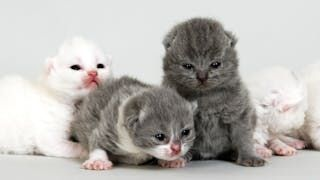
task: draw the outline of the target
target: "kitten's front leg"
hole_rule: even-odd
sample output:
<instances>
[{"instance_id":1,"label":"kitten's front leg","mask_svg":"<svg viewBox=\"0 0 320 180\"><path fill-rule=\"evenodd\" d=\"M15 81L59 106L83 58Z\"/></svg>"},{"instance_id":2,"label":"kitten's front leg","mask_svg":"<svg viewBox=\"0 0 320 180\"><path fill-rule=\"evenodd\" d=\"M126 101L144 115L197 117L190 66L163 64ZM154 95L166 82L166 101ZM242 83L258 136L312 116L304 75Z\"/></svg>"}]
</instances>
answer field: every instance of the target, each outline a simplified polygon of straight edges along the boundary
<instances>
[{"instance_id":1,"label":"kitten's front leg","mask_svg":"<svg viewBox=\"0 0 320 180\"><path fill-rule=\"evenodd\" d=\"M256 152L261 158L266 159L271 158L273 152L270 149L263 145L259 144L256 143L254 146Z\"/></svg>"},{"instance_id":2,"label":"kitten's front leg","mask_svg":"<svg viewBox=\"0 0 320 180\"><path fill-rule=\"evenodd\" d=\"M230 133L232 143L235 148L236 148L238 156L236 162L237 163L244 166L256 167L260 166L264 166L265 162L265 160L257 156L254 150L254 146L253 135L254 126L251 124L249 118L255 118L255 116L247 112L244 112L248 114L244 114L239 117L243 118L230 124Z\"/></svg>"},{"instance_id":3,"label":"kitten's front leg","mask_svg":"<svg viewBox=\"0 0 320 180\"><path fill-rule=\"evenodd\" d=\"M82 166L84 169L93 170L107 170L112 168L113 164L108 158L106 151L105 151L101 149L95 149L89 153L89 159L85 161L82 165Z\"/></svg>"},{"instance_id":4,"label":"kitten's front leg","mask_svg":"<svg viewBox=\"0 0 320 180\"><path fill-rule=\"evenodd\" d=\"M188 162L191 161L192 157L192 152L190 151L188 151L185 155L175 160L171 161L161 160L159 158L158 162L158 166L159 165L164 168L181 168L185 167Z\"/></svg>"},{"instance_id":5,"label":"kitten's front leg","mask_svg":"<svg viewBox=\"0 0 320 180\"><path fill-rule=\"evenodd\" d=\"M183 157L181 157L175 160L170 161L162 160L158 160L158 165L159 165L164 168L181 168L185 167L185 166L187 162L185 158Z\"/></svg>"},{"instance_id":6,"label":"kitten's front leg","mask_svg":"<svg viewBox=\"0 0 320 180\"><path fill-rule=\"evenodd\" d=\"M283 135L282 135L278 137L280 138L279 139L288 145L294 148L299 150L302 149L306 148L307 147L307 143L305 141L291 137Z\"/></svg>"},{"instance_id":7,"label":"kitten's front leg","mask_svg":"<svg viewBox=\"0 0 320 180\"><path fill-rule=\"evenodd\" d=\"M289 146L283 142L279 139L277 138L275 138L269 141L269 148L273 150L273 151L276 155L285 156L291 156L295 154L296 154L297 150L294 148L290 146Z\"/></svg>"}]
</instances>

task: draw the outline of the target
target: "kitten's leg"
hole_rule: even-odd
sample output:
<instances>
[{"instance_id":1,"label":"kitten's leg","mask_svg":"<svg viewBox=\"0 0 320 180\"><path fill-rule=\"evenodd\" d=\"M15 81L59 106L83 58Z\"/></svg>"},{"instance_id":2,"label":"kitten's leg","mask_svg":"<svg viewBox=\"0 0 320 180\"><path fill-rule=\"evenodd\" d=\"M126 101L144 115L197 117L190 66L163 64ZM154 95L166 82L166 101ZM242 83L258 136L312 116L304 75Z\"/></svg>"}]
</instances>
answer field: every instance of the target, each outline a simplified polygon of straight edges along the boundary
<instances>
[{"instance_id":1,"label":"kitten's leg","mask_svg":"<svg viewBox=\"0 0 320 180\"><path fill-rule=\"evenodd\" d=\"M261 158L266 159L271 158L272 154L272 150L268 149L266 146L259 144L255 144L255 150L256 152Z\"/></svg>"},{"instance_id":2,"label":"kitten's leg","mask_svg":"<svg viewBox=\"0 0 320 180\"><path fill-rule=\"evenodd\" d=\"M305 139L309 141L307 142L310 143L314 149L319 150L320 150L320 120L316 119L315 119L312 121L311 122L308 118L304 127L306 129L302 130L302 134L306 135L305 136Z\"/></svg>"},{"instance_id":3,"label":"kitten's leg","mask_svg":"<svg viewBox=\"0 0 320 180\"><path fill-rule=\"evenodd\" d=\"M299 150L302 149L306 148L307 145L306 142L295 138L282 135L278 138L282 141L288 145L294 148Z\"/></svg>"},{"instance_id":4,"label":"kitten's leg","mask_svg":"<svg viewBox=\"0 0 320 180\"><path fill-rule=\"evenodd\" d=\"M100 149L95 149L89 153L89 159L85 161L82 165L82 166L84 169L93 170L107 170L112 168L113 164L111 161L109 161L107 154L104 150Z\"/></svg>"},{"instance_id":5,"label":"kitten's leg","mask_svg":"<svg viewBox=\"0 0 320 180\"><path fill-rule=\"evenodd\" d=\"M159 165L164 168L181 168L185 167L185 166L187 162L187 160L183 157L181 157L177 159L172 161L160 160L158 160L158 165Z\"/></svg>"},{"instance_id":6,"label":"kitten's leg","mask_svg":"<svg viewBox=\"0 0 320 180\"><path fill-rule=\"evenodd\" d=\"M291 156L297 153L296 149L290 146L289 146L283 142L280 139L276 138L275 138L269 141L269 148L273 150L273 151L276 155L287 156Z\"/></svg>"},{"instance_id":7,"label":"kitten's leg","mask_svg":"<svg viewBox=\"0 0 320 180\"><path fill-rule=\"evenodd\" d=\"M189 150L185 155L175 160L171 161L162 160L158 160L158 165L162 166L160 167L169 168L181 168L185 167L188 162L191 161L192 157L192 150Z\"/></svg>"},{"instance_id":8,"label":"kitten's leg","mask_svg":"<svg viewBox=\"0 0 320 180\"><path fill-rule=\"evenodd\" d=\"M87 156L87 151L78 143L73 142L68 140L51 140L53 139L40 143L38 143L38 152L46 156L60 157L69 158L79 158Z\"/></svg>"},{"instance_id":9,"label":"kitten's leg","mask_svg":"<svg viewBox=\"0 0 320 180\"><path fill-rule=\"evenodd\" d=\"M242 118L236 121L235 121L230 124L230 136L232 145L236 148L238 155L236 162L237 163L244 166L256 167L260 166L264 166L265 162L265 160L257 156L254 150L254 142L253 138L254 124L251 124L251 123L253 119L251 118L256 118L254 113L252 113L251 109L249 109L243 113L240 117Z\"/></svg>"}]
</instances>

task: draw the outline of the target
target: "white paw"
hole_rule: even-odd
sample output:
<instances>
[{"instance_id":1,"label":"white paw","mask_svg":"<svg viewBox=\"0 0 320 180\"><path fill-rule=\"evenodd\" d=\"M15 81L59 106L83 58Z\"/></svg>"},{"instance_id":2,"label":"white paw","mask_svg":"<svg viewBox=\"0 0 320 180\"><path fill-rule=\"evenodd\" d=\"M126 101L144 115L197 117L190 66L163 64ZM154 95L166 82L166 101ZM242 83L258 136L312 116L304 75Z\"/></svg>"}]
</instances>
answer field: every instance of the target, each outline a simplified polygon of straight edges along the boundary
<instances>
[{"instance_id":1,"label":"white paw","mask_svg":"<svg viewBox=\"0 0 320 180\"><path fill-rule=\"evenodd\" d=\"M256 150L256 152L261 158L266 159L271 158L272 154L272 150L269 149L263 146L259 147L257 147Z\"/></svg>"},{"instance_id":2,"label":"white paw","mask_svg":"<svg viewBox=\"0 0 320 180\"><path fill-rule=\"evenodd\" d=\"M187 163L185 159L181 158L179 158L179 159L171 161L159 160L158 159L158 163L161 167L168 168L181 168L185 167L186 163Z\"/></svg>"},{"instance_id":3,"label":"white paw","mask_svg":"<svg viewBox=\"0 0 320 180\"><path fill-rule=\"evenodd\" d=\"M306 142L301 140L295 140L289 143L287 143L288 145L294 148L299 150L302 149L306 148L307 146Z\"/></svg>"},{"instance_id":4,"label":"white paw","mask_svg":"<svg viewBox=\"0 0 320 180\"><path fill-rule=\"evenodd\" d=\"M91 160L90 159L86 160L82 165L82 168L89 170L107 170L112 168L113 164L111 161L105 160Z\"/></svg>"},{"instance_id":5,"label":"white paw","mask_svg":"<svg viewBox=\"0 0 320 180\"><path fill-rule=\"evenodd\" d=\"M297 150L296 149L286 145L287 146L277 145L273 145L275 146L271 147L274 152L276 155L285 156L291 156L296 154L297 152Z\"/></svg>"}]
</instances>

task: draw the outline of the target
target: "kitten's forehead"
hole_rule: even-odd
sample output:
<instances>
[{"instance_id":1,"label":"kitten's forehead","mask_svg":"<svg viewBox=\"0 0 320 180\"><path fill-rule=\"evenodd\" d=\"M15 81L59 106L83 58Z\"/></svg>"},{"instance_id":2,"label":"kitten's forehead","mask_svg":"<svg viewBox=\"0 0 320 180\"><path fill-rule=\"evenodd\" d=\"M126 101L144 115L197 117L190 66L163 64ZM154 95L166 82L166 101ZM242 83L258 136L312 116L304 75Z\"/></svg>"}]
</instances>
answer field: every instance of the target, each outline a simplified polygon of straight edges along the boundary
<instances>
[{"instance_id":1,"label":"kitten's forehead","mask_svg":"<svg viewBox=\"0 0 320 180\"><path fill-rule=\"evenodd\" d=\"M161 91L155 92L154 97L151 97L148 102L143 109L142 113L144 118L151 119L153 123L167 128L171 126L170 130L174 129L175 130L179 129L188 124L192 123L192 118L193 113L190 106L187 101L183 99L174 92L170 92L171 90L164 91L166 92Z\"/></svg>"},{"instance_id":2,"label":"kitten's forehead","mask_svg":"<svg viewBox=\"0 0 320 180\"><path fill-rule=\"evenodd\" d=\"M173 47L178 50L182 48L185 55L187 55L193 59L196 56L206 56L210 55L221 56L226 48L229 44L229 39L226 35L223 26L217 21L209 19L193 19L181 24L176 27L177 35Z\"/></svg>"},{"instance_id":3,"label":"kitten's forehead","mask_svg":"<svg viewBox=\"0 0 320 180\"><path fill-rule=\"evenodd\" d=\"M96 64L97 62L101 62L109 64L110 63L110 59L106 57L105 56L103 52L94 44L90 41L82 38L77 37L65 42L64 43L60 48L58 54L58 58L56 58L56 60L61 62L57 62L61 64L80 63L87 65Z\"/></svg>"}]
</instances>

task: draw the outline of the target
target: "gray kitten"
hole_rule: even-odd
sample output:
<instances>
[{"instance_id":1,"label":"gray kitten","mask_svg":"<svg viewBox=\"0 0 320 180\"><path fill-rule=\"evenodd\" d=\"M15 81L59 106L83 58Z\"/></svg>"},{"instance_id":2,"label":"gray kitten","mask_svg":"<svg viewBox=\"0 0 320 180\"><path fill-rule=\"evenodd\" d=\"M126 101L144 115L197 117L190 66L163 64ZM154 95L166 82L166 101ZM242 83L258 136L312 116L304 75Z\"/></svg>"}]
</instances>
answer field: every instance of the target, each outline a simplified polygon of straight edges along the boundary
<instances>
[{"instance_id":1,"label":"gray kitten","mask_svg":"<svg viewBox=\"0 0 320 180\"><path fill-rule=\"evenodd\" d=\"M184 166L185 161L179 160L189 149L192 145L195 138L193 116L193 105L185 100L174 91L170 89L150 86L139 81L128 77L123 77L119 79L112 79L108 80L100 87L83 100L75 114L75 119L71 125L72 134L80 143L85 148L89 151L89 159L82 164L84 169L99 170L110 169L114 163L141 164L147 162L153 158L162 159L157 162L162 166L167 167L180 167ZM170 162L175 162L175 166Z\"/></svg>"},{"instance_id":2,"label":"gray kitten","mask_svg":"<svg viewBox=\"0 0 320 180\"><path fill-rule=\"evenodd\" d=\"M163 68L165 73L163 85L173 88L181 95L188 100L198 102L198 112L195 117L195 125L197 138L191 151L193 159L207 159L218 158L236 161L238 164L246 166L260 166L264 165L265 161L255 155L253 145L253 132L256 121L255 111L252 107L246 87L242 83L238 70L238 60L235 48L236 40L234 36L229 32L225 31L222 25L215 20L202 18L195 18L177 25L171 30L165 38L163 43L165 47L166 51Z\"/></svg>"}]
</instances>

